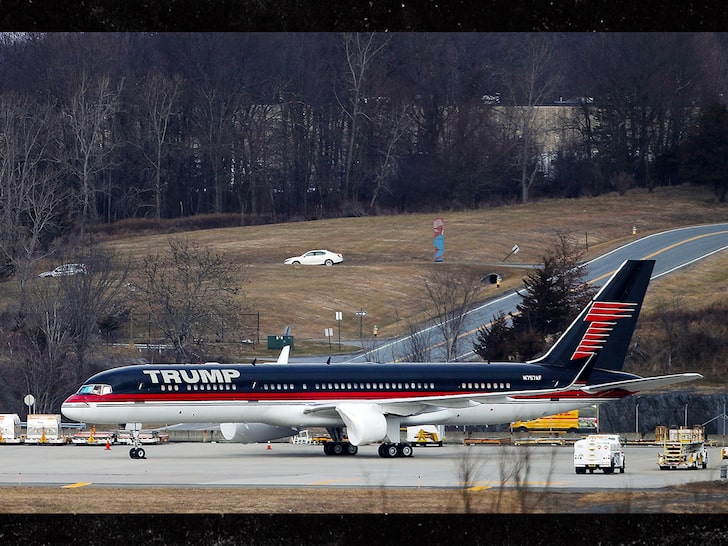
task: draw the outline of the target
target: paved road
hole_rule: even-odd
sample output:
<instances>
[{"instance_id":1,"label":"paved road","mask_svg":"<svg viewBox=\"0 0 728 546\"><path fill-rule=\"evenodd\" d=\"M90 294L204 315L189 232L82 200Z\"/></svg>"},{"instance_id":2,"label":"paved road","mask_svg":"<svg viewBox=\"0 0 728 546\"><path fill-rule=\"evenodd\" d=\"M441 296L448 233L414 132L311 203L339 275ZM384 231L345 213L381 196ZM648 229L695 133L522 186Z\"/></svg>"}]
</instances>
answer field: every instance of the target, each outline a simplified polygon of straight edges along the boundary
<instances>
[{"instance_id":1,"label":"paved road","mask_svg":"<svg viewBox=\"0 0 728 546\"><path fill-rule=\"evenodd\" d=\"M656 260L652 278L654 279L689 265L728 248L728 223L722 223L675 229L642 237L588 262L586 278L596 286L601 286L626 259L652 259ZM472 346L477 331L482 325L490 322L493 317L514 311L521 298L514 291L483 303L469 312L464 327L465 334L458 342L459 360L470 360L474 358ZM340 359L345 362L384 361L400 361L408 352L409 344L406 337L383 342L375 349ZM423 329L422 334L432 345L430 361L444 361L444 351L437 345L441 339L435 326Z\"/></svg>"},{"instance_id":2,"label":"paved road","mask_svg":"<svg viewBox=\"0 0 728 546\"><path fill-rule=\"evenodd\" d=\"M581 490L614 489L652 489L688 482L720 479L721 460L718 448L709 448L709 466L704 470L660 471L656 462L659 448L655 446L629 446L625 447L627 466L625 474L606 475L598 471L593 474L576 475L573 469L572 446L479 446L447 445L443 447L418 447L411 459L382 459L377 454L377 445L363 446L355 457L325 457L320 446L273 443L268 450L266 444L192 443L171 443L148 447L146 460L131 460L128 455L128 446L114 445L108 451L102 446L1 446L0 486L66 486L255 487L410 487L414 488L511 487L513 471L520 469L527 487L538 489ZM463 481L466 474L473 476L470 480Z\"/></svg>"}]
</instances>

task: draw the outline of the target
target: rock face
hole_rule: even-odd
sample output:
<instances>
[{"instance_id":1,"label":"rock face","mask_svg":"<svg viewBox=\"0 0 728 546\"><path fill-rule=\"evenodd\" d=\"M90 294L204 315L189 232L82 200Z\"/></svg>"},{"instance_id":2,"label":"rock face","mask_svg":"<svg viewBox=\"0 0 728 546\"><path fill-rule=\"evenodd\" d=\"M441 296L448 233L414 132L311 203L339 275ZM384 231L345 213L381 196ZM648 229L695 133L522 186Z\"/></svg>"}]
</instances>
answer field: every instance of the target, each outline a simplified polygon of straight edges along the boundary
<instances>
[{"instance_id":1,"label":"rock face","mask_svg":"<svg viewBox=\"0 0 728 546\"><path fill-rule=\"evenodd\" d=\"M686 407L687 409L687 426L705 425L706 435L722 435L728 432L728 422L725 414L728 407L728 393L702 394L692 391L676 391L667 393L634 395L618 401L599 405L598 419L600 432L609 433L633 433L638 430L642 434L653 434L657 426L680 426L686 424Z\"/></svg>"}]
</instances>

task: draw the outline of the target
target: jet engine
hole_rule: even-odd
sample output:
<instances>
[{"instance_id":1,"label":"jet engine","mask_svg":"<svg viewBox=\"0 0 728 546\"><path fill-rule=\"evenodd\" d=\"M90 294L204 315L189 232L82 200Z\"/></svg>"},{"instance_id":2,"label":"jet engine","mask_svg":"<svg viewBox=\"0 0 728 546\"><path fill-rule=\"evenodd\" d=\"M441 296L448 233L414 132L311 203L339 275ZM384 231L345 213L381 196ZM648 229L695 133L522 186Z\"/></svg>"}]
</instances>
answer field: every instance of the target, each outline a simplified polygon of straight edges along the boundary
<instances>
[{"instance_id":1,"label":"jet engine","mask_svg":"<svg viewBox=\"0 0 728 546\"><path fill-rule=\"evenodd\" d=\"M229 441L243 443L252 443L269 441L289 436L297 435L298 431L289 427L276 426L259 423L220 423L220 429L222 434L225 439Z\"/></svg>"},{"instance_id":2,"label":"jet engine","mask_svg":"<svg viewBox=\"0 0 728 546\"><path fill-rule=\"evenodd\" d=\"M375 405L363 404L350 404L344 403L337 406L337 411L340 415L345 423L347 428L348 438L352 445L357 446L380 441L385 440L387 436L387 421L385 417ZM397 433L400 429L397 425Z\"/></svg>"}]
</instances>

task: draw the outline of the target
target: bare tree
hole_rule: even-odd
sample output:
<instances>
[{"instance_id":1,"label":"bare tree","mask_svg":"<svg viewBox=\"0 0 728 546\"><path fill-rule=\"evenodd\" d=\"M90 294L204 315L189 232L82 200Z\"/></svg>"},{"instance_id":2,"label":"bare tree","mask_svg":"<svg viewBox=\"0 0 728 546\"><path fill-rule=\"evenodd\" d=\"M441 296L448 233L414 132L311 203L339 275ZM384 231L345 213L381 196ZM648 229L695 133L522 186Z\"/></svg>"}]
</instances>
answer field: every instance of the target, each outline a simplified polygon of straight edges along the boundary
<instances>
[{"instance_id":1,"label":"bare tree","mask_svg":"<svg viewBox=\"0 0 728 546\"><path fill-rule=\"evenodd\" d=\"M193 354L191 343L195 342L200 346L207 344L209 337L220 338L226 329L234 326L237 315L231 296L238 292L232 281L232 265L224 256L177 239L169 238L169 252L165 255L156 254L148 256L144 259L139 286L136 291L143 295L153 324L174 347L177 362L183 362Z\"/></svg>"},{"instance_id":2,"label":"bare tree","mask_svg":"<svg viewBox=\"0 0 728 546\"><path fill-rule=\"evenodd\" d=\"M116 144L111 140L110 126L111 118L118 111L122 82L118 84L117 88L113 88L109 76L104 76L95 81L84 71L81 76L78 88L71 98L70 103L64 110L63 117L70 131L68 156L64 158L70 170L79 181L80 189L79 196L81 212L81 229L83 233L85 223L94 221L96 217L95 197L97 190L97 176L109 166L108 162Z\"/></svg>"},{"instance_id":3,"label":"bare tree","mask_svg":"<svg viewBox=\"0 0 728 546\"><path fill-rule=\"evenodd\" d=\"M389 42L389 38L381 39L377 34L345 33L344 38L344 48L346 65L345 76L349 89L348 99L345 104L337 97L342 109L349 120L347 140L348 144L344 167L344 192L347 197L354 193L352 187L352 168L355 162L356 149L358 145L359 119L366 116L364 105L370 100L374 100L378 97L367 97L367 86L370 82L372 70L375 60Z\"/></svg>"},{"instance_id":4,"label":"bare tree","mask_svg":"<svg viewBox=\"0 0 728 546\"><path fill-rule=\"evenodd\" d=\"M430 360L432 344L431 341L431 329L427 328L422 328L422 325L408 319L405 327L406 333L402 341L406 349L406 355L403 360L411 362L426 362Z\"/></svg>"},{"instance_id":5,"label":"bare tree","mask_svg":"<svg viewBox=\"0 0 728 546\"><path fill-rule=\"evenodd\" d=\"M56 282L36 282L30 287L24 311L17 319L11 334L6 341L6 346L18 374L21 385L15 385L15 389L22 389L36 397L36 410L43 413L58 411L60 403L70 390L77 386L78 379L75 370L75 364L71 358L73 330L71 324L73 309L67 302L61 285Z\"/></svg>"},{"instance_id":6,"label":"bare tree","mask_svg":"<svg viewBox=\"0 0 728 546\"><path fill-rule=\"evenodd\" d=\"M560 71L554 69L556 54L553 36L546 34L530 34L525 36L523 45L517 49L518 58L513 60L514 66L506 80L509 91L508 96L509 106L507 116L512 139L517 149L517 170L522 202L527 203L529 199L529 193L534 184L541 165L541 157L543 150L543 140L546 129L545 116L539 114L539 109L545 102L550 101L560 80Z\"/></svg>"},{"instance_id":7,"label":"bare tree","mask_svg":"<svg viewBox=\"0 0 728 546\"><path fill-rule=\"evenodd\" d=\"M61 287L66 305L74 311L69 318L73 335L71 339L78 371L86 376L87 354L100 340L100 323L106 320L107 316L120 306L126 297L126 281L129 268L128 264L122 265L115 255L101 250L90 244L84 251L77 254L77 259L86 265L87 274L58 278L57 281Z\"/></svg>"},{"instance_id":8,"label":"bare tree","mask_svg":"<svg viewBox=\"0 0 728 546\"><path fill-rule=\"evenodd\" d=\"M396 147L398 142L402 139L405 134L406 121L410 115L409 110L409 106L405 105L397 116L393 117L387 125L389 130L385 148L381 152L381 163L376 170L373 190L369 205L370 210L374 208L375 204L382 193L390 191L389 183L396 173L397 169L397 160Z\"/></svg>"},{"instance_id":9,"label":"bare tree","mask_svg":"<svg viewBox=\"0 0 728 546\"><path fill-rule=\"evenodd\" d=\"M162 170L165 148L168 143L168 135L169 125L173 115L176 102L182 87L182 78L177 74L168 76L158 71L154 71L145 77L142 82L140 95L142 115L142 119L145 123L146 130L143 136L144 142L140 143L140 147L145 158L152 168L154 173L154 180L153 184L155 213L156 218L161 218L162 201L166 184L162 178Z\"/></svg>"},{"instance_id":10,"label":"bare tree","mask_svg":"<svg viewBox=\"0 0 728 546\"><path fill-rule=\"evenodd\" d=\"M677 352L681 339L685 336L688 331L688 326L685 315L683 312L683 302L681 296L673 294L670 298L662 297L658 298L657 305L657 315L664 330L665 343L662 347L667 356L666 373L672 373L673 357Z\"/></svg>"},{"instance_id":11,"label":"bare tree","mask_svg":"<svg viewBox=\"0 0 728 546\"><path fill-rule=\"evenodd\" d=\"M458 340L463 331L464 322L468 309L474 302L481 287L478 275L465 271L459 272L449 267L442 268L436 267L424 281L425 288L430 301L434 306L432 316L436 326L441 335L444 342L445 354L445 360L449 362L458 356L457 347Z\"/></svg>"},{"instance_id":12,"label":"bare tree","mask_svg":"<svg viewBox=\"0 0 728 546\"><path fill-rule=\"evenodd\" d=\"M47 246L52 237L60 230L60 222L66 210L68 192L63 186L56 166L50 159L50 147L55 137L58 126L50 104L38 104L30 99L11 94L0 98L0 153L0 224L2 228L0 236L0 248L5 256L5 260L19 274L20 290L19 302L21 310L25 300L25 288L27 280L32 276L35 263L47 253Z\"/></svg>"}]
</instances>

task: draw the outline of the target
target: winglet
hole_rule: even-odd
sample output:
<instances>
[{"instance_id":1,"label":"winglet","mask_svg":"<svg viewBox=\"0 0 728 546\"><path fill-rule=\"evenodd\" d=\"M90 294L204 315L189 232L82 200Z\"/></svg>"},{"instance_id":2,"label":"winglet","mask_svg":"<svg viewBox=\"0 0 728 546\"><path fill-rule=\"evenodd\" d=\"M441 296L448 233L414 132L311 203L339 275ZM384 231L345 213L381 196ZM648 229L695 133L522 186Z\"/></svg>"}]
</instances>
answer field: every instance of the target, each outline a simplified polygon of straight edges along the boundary
<instances>
[{"instance_id":1,"label":"winglet","mask_svg":"<svg viewBox=\"0 0 728 546\"><path fill-rule=\"evenodd\" d=\"M285 345L282 349L280 354L276 362L276 364L288 364L289 361L290 345Z\"/></svg>"}]
</instances>

